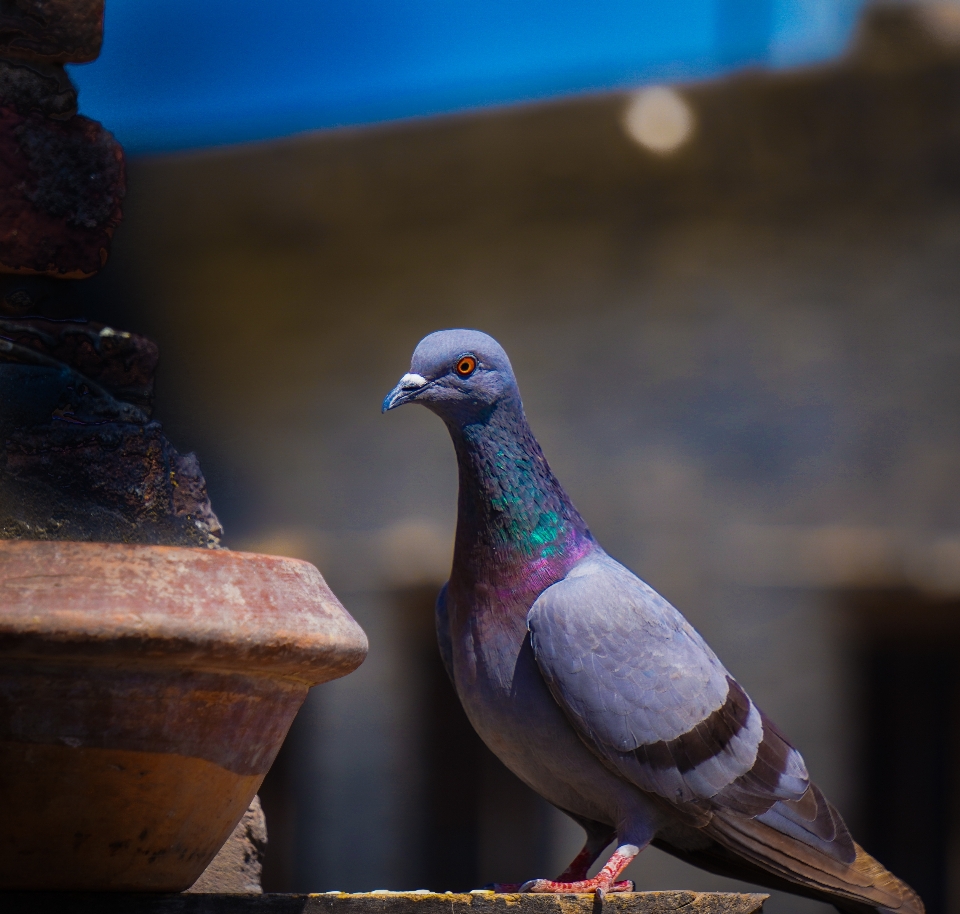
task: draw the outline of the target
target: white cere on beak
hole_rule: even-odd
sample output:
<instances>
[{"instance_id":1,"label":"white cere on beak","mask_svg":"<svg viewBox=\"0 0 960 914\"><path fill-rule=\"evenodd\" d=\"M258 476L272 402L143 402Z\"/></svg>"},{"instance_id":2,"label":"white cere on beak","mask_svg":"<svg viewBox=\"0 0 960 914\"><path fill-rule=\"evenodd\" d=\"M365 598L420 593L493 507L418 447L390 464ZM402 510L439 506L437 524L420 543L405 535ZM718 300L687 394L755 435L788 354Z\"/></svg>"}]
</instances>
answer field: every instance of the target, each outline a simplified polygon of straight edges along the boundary
<instances>
[{"instance_id":1,"label":"white cere on beak","mask_svg":"<svg viewBox=\"0 0 960 914\"><path fill-rule=\"evenodd\" d=\"M419 388L425 385L427 381L422 375L414 373L406 373L400 380L399 386L405 389L412 389Z\"/></svg>"}]
</instances>

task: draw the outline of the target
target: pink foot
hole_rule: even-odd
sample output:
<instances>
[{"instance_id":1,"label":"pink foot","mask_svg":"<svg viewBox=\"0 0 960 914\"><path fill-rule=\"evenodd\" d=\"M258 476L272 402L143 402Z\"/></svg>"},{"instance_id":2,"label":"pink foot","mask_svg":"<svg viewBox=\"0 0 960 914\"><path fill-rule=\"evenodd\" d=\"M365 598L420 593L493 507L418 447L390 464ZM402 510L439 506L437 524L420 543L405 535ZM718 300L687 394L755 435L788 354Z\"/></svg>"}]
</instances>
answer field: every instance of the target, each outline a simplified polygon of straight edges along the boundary
<instances>
[{"instance_id":1,"label":"pink foot","mask_svg":"<svg viewBox=\"0 0 960 914\"><path fill-rule=\"evenodd\" d=\"M531 880L523 884L519 890L526 893L579 894L599 891L609 893L634 892L635 886L632 880L617 881L606 887L599 883L597 877L592 879L565 883L542 879Z\"/></svg>"},{"instance_id":2,"label":"pink foot","mask_svg":"<svg viewBox=\"0 0 960 914\"><path fill-rule=\"evenodd\" d=\"M630 892L635 889L631 880L617 881L617 877L636 856L640 849L634 845L622 845L616 849L602 869L593 878L567 882L542 879L530 880L522 885L518 891L529 893L548 893L557 894L598 892L602 893L613 892Z\"/></svg>"},{"instance_id":3,"label":"pink foot","mask_svg":"<svg viewBox=\"0 0 960 914\"><path fill-rule=\"evenodd\" d=\"M551 879L532 879L528 882L495 882L485 887L500 894L514 894L521 891L528 892L549 892L558 893L581 892L591 892L596 891L596 887L583 889L567 888L567 886L585 885L593 880L580 880L576 882L563 882ZM632 879L625 879L620 882L616 882L607 890L611 892L636 892ZM537 886L542 885L557 886L557 888L542 889L538 888L523 888L532 885Z\"/></svg>"},{"instance_id":4,"label":"pink foot","mask_svg":"<svg viewBox=\"0 0 960 914\"><path fill-rule=\"evenodd\" d=\"M526 892L552 892L561 893L594 891L595 889L564 888L567 886L584 884L588 881L569 882L571 883L549 880L532 880L525 883L494 883L485 887L497 893L518 893L522 890ZM635 892L635 886L632 880L625 880L614 883L608 891L613 892ZM561 887L554 889L523 889L532 884L544 884Z\"/></svg>"}]
</instances>

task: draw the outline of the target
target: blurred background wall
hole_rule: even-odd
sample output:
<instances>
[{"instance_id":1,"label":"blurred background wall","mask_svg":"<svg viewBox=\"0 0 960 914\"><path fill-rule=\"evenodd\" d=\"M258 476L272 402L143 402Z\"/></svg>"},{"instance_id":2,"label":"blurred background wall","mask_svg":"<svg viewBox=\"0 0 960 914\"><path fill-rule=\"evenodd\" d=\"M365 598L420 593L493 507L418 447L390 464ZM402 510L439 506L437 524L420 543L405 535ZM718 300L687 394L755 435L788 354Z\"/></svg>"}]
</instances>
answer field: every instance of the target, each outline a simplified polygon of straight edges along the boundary
<instances>
[{"instance_id":1,"label":"blurred background wall","mask_svg":"<svg viewBox=\"0 0 960 914\"><path fill-rule=\"evenodd\" d=\"M441 422L413 407L382 417L378 407L424 333L443 327L479 327L498 337L512 357L531 422L556 472L608 551L640 573L693 621L752 695L790 735L863 844L922 893L932 914L960 911L958 612L960 602L960 9L895 5L869 10L850 53L834 64L777 75L761 71L640 95L617 94L131 161L125 219L109 266L62 307L148 334L162 346L158 413L177 448L198 452L229 547L300 556L316 563L370 637L370 658L356 674L313 692L262 791L270 832L267 889L473 888L486 882L556 874L579 847L580 831L526 790L489 755L466 724L440 668L432 633L432 602L449 566L455 511L455 460ZM631 869L641 888L713 888L734 886L649 849ZM777 894L771 914L810 911L816 904Z\"/></svg>"}]
</instances>

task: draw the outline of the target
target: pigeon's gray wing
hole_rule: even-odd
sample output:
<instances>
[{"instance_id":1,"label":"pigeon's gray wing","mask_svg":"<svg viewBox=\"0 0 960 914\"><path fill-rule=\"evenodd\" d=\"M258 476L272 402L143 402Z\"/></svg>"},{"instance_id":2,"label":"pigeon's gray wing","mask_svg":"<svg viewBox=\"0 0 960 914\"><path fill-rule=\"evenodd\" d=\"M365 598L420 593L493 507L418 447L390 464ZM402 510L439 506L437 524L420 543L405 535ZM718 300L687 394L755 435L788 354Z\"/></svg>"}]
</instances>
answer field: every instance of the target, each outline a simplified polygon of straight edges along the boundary
<instances>
[{"instance_id":1,"label":"pigeon's gray wing","mask_svg":"<svg viewBox=\"0 0 960 914\"><path fill-rule=\"evenodd\" d=\"M452 642L449 627L449 617L447 604L448 582L443 585L438 595L435 606L435 621L438 646L444 667L452 683L454 683L452 652Z\"/></svg>"},{"instance_id":2,"label":"pigeon's gray wing","mask_svg":"<svg viewBox=\"0 0 960 914\"><path fill-rule=\"evenodd\" d=\"M601 552L579 562L565 578L545 590L530 609L528 621L535 658L551 692L587 745L607 764L643 790L660 796L730 851L789 881L897 908L890 875L855 846L842 819L808 776L801 756L749 698L690 624L666 601L624 567Z\"/></svg>"},{"instance_id":3,"label":"pigeon's gray wing","mask_svg":"<svg viewBox=\"0 0 960 914\"><path fill-rule=\"evenodd\" d=\"M529 610L528 625L537 662L555 700L560 704L586 743L609 765L638 786L675 804L709 813L726 807L753 816L771 809L778 800L795 801L805 796L809 783L802 757L765 718L684 616L630 571L601 552L580 561L565 578L545 590Z\"/></svg>"}]
</instances>

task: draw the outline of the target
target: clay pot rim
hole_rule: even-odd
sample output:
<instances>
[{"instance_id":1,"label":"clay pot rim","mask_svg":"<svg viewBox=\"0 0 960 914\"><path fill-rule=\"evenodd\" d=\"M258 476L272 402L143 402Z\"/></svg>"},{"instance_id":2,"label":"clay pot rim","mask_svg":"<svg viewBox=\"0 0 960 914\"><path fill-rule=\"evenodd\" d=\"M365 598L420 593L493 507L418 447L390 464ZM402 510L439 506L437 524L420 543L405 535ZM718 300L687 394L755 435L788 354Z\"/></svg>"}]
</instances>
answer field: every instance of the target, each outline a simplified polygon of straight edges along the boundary
<instances>
[{"instance_id":1,"label":"clay pot rim","mask_svg":"<svg viewBox=\"0 0 960 914\"><path fill-rule=\"evenodd\" d=\"M362 662L368 649L366 635L339 602L313 564L297 559L224 550L132 544L18 540L0 542L0 656L6 662L24 660L142 668L173 666L285 678L302 685L312 685L348 674Z\"/></svg>"}]
</instances>

